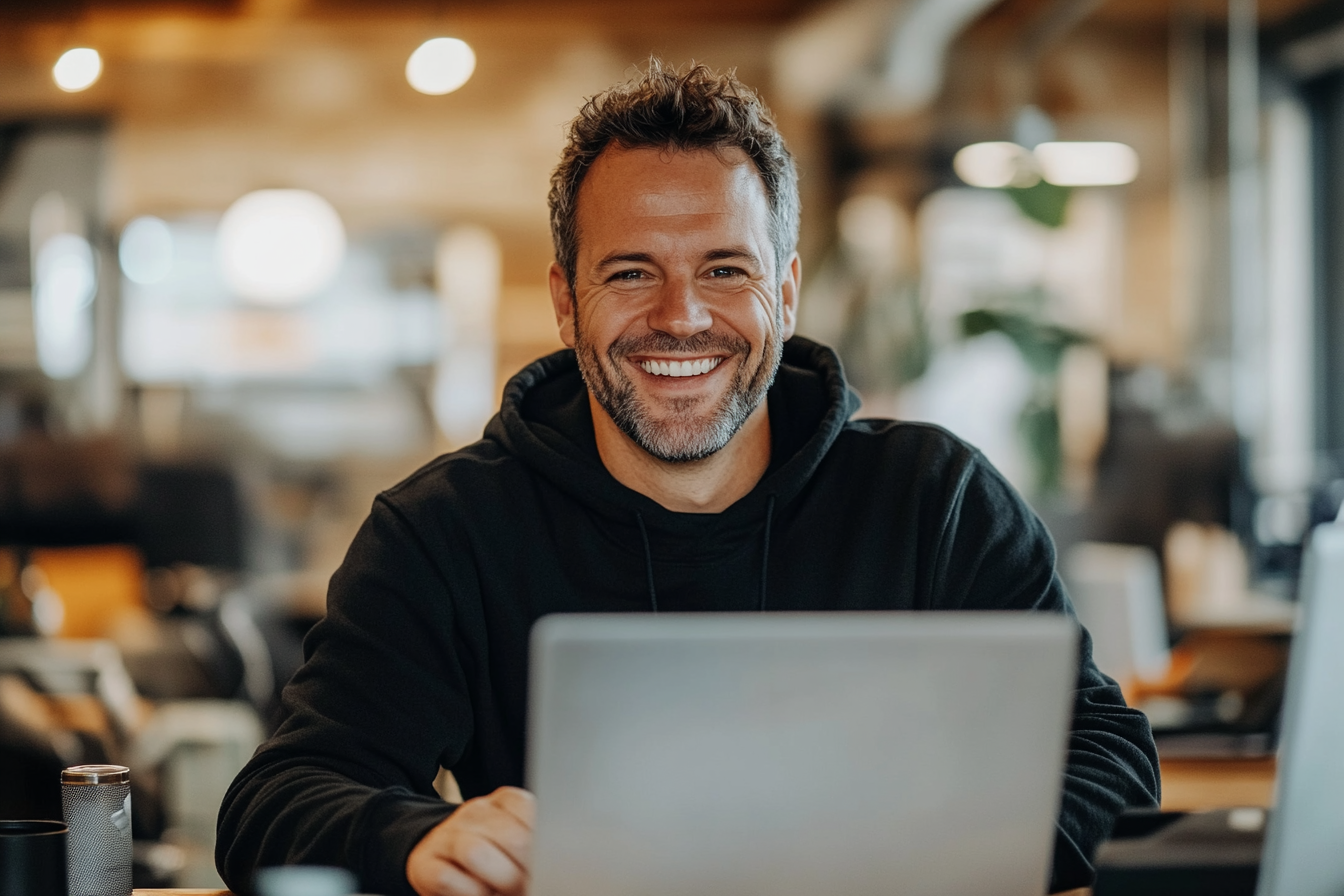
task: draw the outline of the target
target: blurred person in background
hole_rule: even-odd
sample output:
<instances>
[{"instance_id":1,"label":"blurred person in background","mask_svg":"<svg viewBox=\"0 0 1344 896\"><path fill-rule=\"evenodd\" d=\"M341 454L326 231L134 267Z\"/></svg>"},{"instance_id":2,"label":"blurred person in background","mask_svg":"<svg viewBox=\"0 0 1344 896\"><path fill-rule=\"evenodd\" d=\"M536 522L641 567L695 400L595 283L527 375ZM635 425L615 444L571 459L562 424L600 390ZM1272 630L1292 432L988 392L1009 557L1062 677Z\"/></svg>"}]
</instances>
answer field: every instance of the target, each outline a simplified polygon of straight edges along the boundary
<instances>
[{"instance_id":1,"label":"blurred person in background","mask_svg":"<svg viewBox=\"0 0 1344 896\"><path fill-rule=\"evenodd\" d=\"M379 497L330 585L327 614L305 643L306 662L284 692L285 720L237 778L220 810L217 864L233 890L248 893L256 869L290 862L349 867L366 891L444 896L526 892L534 803L522 785L529 629L539 617L558 612L881 610L1020 610L1072 614L1046 528L981 454L936 426L850 418L858 406L832 350L793 335L800 279L795 165L766 108L747 86L700 66L679 73L653 59L643 76L589 100L573 123L549 195L556 258L548 277L564 349L516 374L481 442L439 458ZM1063 797L1055 841L1052 889L1082 886L1092 881L1091 856L1121 810L1158 802L1158 760L1146 720L1093 665L1089 636L1083 631ZM466 799L460 806L442 801L432 786L441 766L452 771Z\"/></svg>"}]
</instances>

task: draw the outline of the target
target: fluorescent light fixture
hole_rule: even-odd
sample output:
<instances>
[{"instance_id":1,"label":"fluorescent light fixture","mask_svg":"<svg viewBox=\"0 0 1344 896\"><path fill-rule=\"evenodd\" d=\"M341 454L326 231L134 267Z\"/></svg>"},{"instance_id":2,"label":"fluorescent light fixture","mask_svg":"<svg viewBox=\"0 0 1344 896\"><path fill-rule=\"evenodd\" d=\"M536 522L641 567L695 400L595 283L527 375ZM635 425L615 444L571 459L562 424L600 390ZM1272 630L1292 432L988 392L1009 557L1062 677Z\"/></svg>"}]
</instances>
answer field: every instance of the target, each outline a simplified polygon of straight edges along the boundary
<instances>
[{"instance_id":1,"label":"fluorescent light fixture","mask_svg":"<svg viewBox=\"0 0 1344 896\"><path fill-rule=\"evenodd\" d=\"M241 197L227 210L220 223L216 256L226 282L236 293L248 299L266 304L287 305L307 299L328 285L341 267L346 247L345 229L335 209L324 198L305 190L259 190Z\"/></svg>"},{"instance_id":2,"label":"fluorescent light fixture","mask_svg":"<svg viewBox=\"0 0 1344 896\"><path fill-rule=\"evenodd\" d=\"M1048 142L1036 146L1034 153L1044 180L1060 186L1099 186L1128 184L1136 178L1139 168L1138 154L1130 146L1117 142Z\"/></svg>"},{"instance_id":3,"label":"fluorescent light fixture","mask_svg":"<svg viewBox=\"0 0 1344 896\"><path fill-rule=\"evenodd\" d=\"M129 222L122 232L118 252L120 266L125 276L135 284L150 285L166 280L173 268L173 243L172 234L167 224L159 218L151 216L140 216Z\"/></svg>"},{"instance_id":4,"label":"fluorescent light fixture","mask_svg":"<svg viewBox=\"0 0 1344 896\"><path fill-rule=\"evenodd\" d=\"M78 92L87 89L97 81L102 71L102 61L99 53L93 48L77 48L66 51L53 66L53 78L60 89L67 92Z\"/></svg>"},{"instance_id":5,"label":"fluorescent light fixture","mask_svg":"<svg viewBox=\"0 0 1344 896\"><path fill-rule=\"evenodd\" d=\"M34 327L39 363L44 373L54 379L67 379L76 375L86 366L92 350L93 330L91 307L96 291L97 283L92 250L87 240L75 234L61 233L45 241L37 254L33 289Z\"/></svg>"},{"instance_id":6,"label":"fluorescent light fixture","mask_svg":"<svg viewBox=\"0 0 1344 896\"><path fill-rule=\"evenodd\" d=\"M1015 143L1004 141L971 144L960 150L953 159L953 167L958 176L970 186L989 188L1001 188L1011 186L1027 187L1040 180L1030 151Z\"/></svg>"},{"instance_id":7,"label":"fluorescent light fixture","mask_svg":"<svg viewBox=\"0 0 1344 896\"><path fill-rule=\"evenodd\" d=\"M474 72L476 57L470 46L458 38L439 37L426 41L411 54L406 65L406 77L411 86L419 92L430 95L442 95L455 91L465 84Z\"/></svg>"}]
</instances>

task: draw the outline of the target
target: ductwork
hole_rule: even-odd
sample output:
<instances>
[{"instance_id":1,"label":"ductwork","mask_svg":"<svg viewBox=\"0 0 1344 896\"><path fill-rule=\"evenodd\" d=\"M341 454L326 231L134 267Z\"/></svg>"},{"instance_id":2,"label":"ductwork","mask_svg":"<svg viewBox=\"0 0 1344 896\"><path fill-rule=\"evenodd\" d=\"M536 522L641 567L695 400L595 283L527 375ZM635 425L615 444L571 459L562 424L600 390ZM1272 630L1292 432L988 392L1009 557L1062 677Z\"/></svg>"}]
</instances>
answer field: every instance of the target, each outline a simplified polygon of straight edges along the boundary
<instances>
[{"instance_id":1,"label":"ductwork","mask_svg":"<svg viewBox=\"0 0 1344 896\"><path fill-rule=\"evenodd\" d=\"M774 56L775 81L782 103L798 109L813 110L828 106L889 114L911 114L927 106L941 92L947 52L953 41L969 24L1001 0L844 0L809 16L779 39Z\"/></svg>"},{"instance_id":2,"label":"ductwork","mask_svg":"<svg viewBox=\"0 0 1344 896\"><path fill-rule=\"evenodd\" d=\"M882 80L882 94L877 98L886 110L893 113L907 113L917 111L932 102L941 91L947 53L954 39L969 25L1000 0L908 0L889 41Z\"/></svg>"}]
</instances>

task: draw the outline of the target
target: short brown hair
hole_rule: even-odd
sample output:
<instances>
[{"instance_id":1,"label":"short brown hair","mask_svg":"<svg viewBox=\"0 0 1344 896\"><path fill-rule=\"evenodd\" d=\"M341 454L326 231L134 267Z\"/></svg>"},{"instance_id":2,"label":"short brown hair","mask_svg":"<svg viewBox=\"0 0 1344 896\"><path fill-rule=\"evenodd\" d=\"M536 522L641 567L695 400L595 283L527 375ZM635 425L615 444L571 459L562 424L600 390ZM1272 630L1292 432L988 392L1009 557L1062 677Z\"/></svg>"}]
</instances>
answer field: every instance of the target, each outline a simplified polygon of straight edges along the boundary
<instances>
[{"instance_id":1,"label":"short brown hair","mask_svg":"<svg viewBox=\"0 0 1344 896\"><path fill-rule=\"evenodd\" d=\"M740 148L753 160L762 179L770 207L769 231L775 249L777 278L782 281L784 269L797 245L800 209L795 164L766 106L752 89L741 83L732 71L721 75L701 64L694 64L682 74L654 56L639 77L589 98L567 130L567 143L551 179L549 198L550 220L556 258L573 292L578 249L577 198L586 174L601 153L613 142L624 148L659 147L681 150Z\"/></svg>"}]
</instances>

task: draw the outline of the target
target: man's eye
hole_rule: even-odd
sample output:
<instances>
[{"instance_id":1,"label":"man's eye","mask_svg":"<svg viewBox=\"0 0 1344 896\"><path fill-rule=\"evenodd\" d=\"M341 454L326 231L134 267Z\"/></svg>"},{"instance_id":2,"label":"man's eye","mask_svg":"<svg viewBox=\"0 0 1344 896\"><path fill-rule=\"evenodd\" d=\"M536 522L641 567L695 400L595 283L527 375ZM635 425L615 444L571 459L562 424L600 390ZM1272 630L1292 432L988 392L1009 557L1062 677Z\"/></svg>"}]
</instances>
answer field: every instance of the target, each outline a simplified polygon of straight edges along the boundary
<instances>
[{"instance_id":1,"label":"man's eye","mask_svg":"<svg viewBox=\"0 0 1344 896\"><path fill-rule=\"evenodd\" d=\"M735 277L744 276L744 272L738 268L730 267L721 267L713 269L710 273L710 277L718 279L729 278Z\"/></svg>"},{"instance_id":2,"label":"man's eye","mask_svg":"<svg viewBox=\"0 0 1344 896\"><path fill-rule=\"evenodd\" d=\"M635 281L643 278L644 274L643 270L627 270L614 273L610 279L614 281Z\"/></svg>"}]
</instances>

